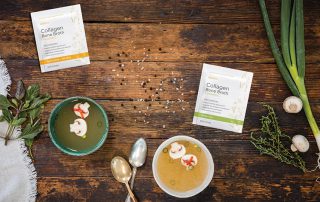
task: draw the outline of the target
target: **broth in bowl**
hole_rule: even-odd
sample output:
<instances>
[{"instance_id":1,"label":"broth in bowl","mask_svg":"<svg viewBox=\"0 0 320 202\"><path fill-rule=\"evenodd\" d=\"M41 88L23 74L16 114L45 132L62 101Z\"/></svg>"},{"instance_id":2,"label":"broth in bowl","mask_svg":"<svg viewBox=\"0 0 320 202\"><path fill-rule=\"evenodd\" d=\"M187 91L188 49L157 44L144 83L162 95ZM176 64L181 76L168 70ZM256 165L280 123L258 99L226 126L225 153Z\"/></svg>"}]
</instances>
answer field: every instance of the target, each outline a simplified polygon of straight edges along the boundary
<instances>
[{"instance_id":1,"label":"broth in bowl","mask_svg":"<svg viewBox=\"0 0 320 202\"><path fill-rule=\"evenodd\" d=\"M89 154L100 148L103 144L107 136L109 126L108 123L107 115L104 109L92 99L85 97L71 97L59 103L53 110L49 118L49 134L52 141L60 150L70 155L81 156Z\"/></svg>"},{"instance_id":2,"label":"broth in bowl","mask_svg":"<svg viewBox=\"0 0 320 202\"><path fill-rule=\"evenodd\" d=\"M167 140L160 145L155 154L152 165L154 177L158 185L168 194L181 198L186 198L197 194L209 185L213 176L214 168L212 157L207 148L199 141L193 138L186 136L176 136Z\"/></svg>"},{"instance_id":3,"label":"broth in bowl","mask_svg":"<svg viewBox=\"0 0 320 202\"><path fill-rule=\"evenodd\" d=\"M63 144L67 148L74 151L79 151L84 150L88 148L94 147L100 140L104 133L106 127L106 123L102 114L97 106L90 102L84 100L78 99L80 100L75 100L63 106L57 114L56 119L54 125L54 129L56 134L57 140ZM75 120L82 117L76 116L73 110L76 103L89 103L90 107L90 115L84 119L87 125L87 129L86 133L82 136L76 135L74 132L70 131L70 125L74 124Z\"/></svg>"},{"instance_id":4,"label":"broth in bowl","mask_svg":"<svg viewBox=\"0 0 320 202\"><path fill-rule=\"evenodd\" d=\"M173 190L181 192L188 191L200 186L205 179L207 175L208 169L208 161L204 153L198 145L192 142L188 141L178 141L172 143L164 148L159 156L157 165L158 173L160 180L168 187ZM185 147L186 154L191 154L197 157L197 164L195 165L186 166L181 163L181 158L184 157L173 159L170 155L170 151L172 148L172 144L178 144L178 146ZM190 161L190 165L194 159L188 158L187 157L186 161Z\"/></svg>"}]
</instances>

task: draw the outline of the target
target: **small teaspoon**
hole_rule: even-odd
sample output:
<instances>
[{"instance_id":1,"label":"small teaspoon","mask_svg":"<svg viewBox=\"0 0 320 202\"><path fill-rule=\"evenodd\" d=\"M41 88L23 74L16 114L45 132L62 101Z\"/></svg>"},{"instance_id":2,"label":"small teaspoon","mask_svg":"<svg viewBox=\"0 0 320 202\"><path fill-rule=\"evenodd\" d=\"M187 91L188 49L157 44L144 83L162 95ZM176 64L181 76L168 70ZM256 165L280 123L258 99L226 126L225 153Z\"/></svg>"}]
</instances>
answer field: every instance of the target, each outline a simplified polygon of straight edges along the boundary
<instances>
[{"instance_id":1,"label":"small teaspoon","mask_svg":"<svg viewBox=\"0 0 320 202\"><path fill-rule=\"evenodd\" d=\"M120 182L125 184L126 186L130 196L134 202L137 202L137 200L134 195L128 183L132 175L131 167L125 159L119 156L117 156L113 158L111 162L111 170L113 175L116 180Z\"/></svg>"},{"instance_id":2,"label":"small teaspoon","mask_svg":"<svg viewBox=\"0 0 320 202\"><path fill-rule=\"evenodd\" d=\"M147 154L147 146L146 142L143 138L139 138L133 145L131 149L131 152L129 157L129 161L133 168L131 181L130 184L131 189L133 189L134 181L137 170L137 168L142 166L145 162ZM128 194L125 202L130 202L130 197Z\"/></svg>"}]
</instances>

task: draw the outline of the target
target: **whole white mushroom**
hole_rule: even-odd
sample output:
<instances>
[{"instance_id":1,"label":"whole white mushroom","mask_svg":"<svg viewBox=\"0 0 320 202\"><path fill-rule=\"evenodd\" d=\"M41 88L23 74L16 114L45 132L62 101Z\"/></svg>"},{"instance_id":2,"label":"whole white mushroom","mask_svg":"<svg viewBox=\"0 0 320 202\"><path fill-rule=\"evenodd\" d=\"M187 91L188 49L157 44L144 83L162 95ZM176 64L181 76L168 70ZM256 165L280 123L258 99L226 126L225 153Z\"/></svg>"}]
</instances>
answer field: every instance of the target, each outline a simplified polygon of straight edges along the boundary
<instances>
[{"instance_id":1,"label":"whole white mushroom","mask_svg":"<svg viewBox=\"0 0 320 202\"><path fill-rule=\"evenodd\" d=\"M308 151L309 147L309 142L306 137L305 137L302 135L295 135L292 139L291 150L294 152L298 151L300 152L304 152Z\"/></svg>"},{"instance_id":2,"label":"whole white mushroom","mask_svg":"<svg viewBox=\"0 0 320 202\"><path fill-rule=\"evenodd\" d=\"M288 113L298 113L302 110L303 104L300 98L299 98L295 96L292 96L288 97L284 100L283 105L283 109Z\"/></svg>"}]
</instances>

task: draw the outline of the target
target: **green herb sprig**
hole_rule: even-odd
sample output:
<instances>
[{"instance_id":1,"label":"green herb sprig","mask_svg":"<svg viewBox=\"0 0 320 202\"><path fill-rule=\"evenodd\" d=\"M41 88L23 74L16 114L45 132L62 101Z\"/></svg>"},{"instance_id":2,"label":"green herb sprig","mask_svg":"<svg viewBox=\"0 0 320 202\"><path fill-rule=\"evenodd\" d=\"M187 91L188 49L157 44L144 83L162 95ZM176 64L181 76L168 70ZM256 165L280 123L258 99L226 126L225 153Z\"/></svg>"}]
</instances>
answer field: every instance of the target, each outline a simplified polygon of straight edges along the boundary
<instances>
[{"instance_id":1,"label":"green herb sprig","mask_svg":"<svg viewBox=\"0 0 320 202\"><path fill-rule=\"evenodd\" d=\"M282 132L279 126L278 122L277 117L274 110L271 106L267 105L262 105L268 110L268 114L266 116L262 116L260 120L262 125L261 132L260 136L256 137L252 131L251 136L251 142L255 147L256 149L260 151L260 154L265 154L271 156L280 161L287 164L292 165L297 168L298 168L304 172L306 172L305 161L301 157L298 152L293 152L284 145L286 144L290 145L292 141L291 137Z\"/></svg>"},{"instance_id":2,"label":"green herb sprig","mask_svg":"<svg viewBox=\"0 0 320 202\"><path fill-rule=\"evenodd\" d=\"M303 103L303 107L308 121L317 143L319 153L318 162L320 159L320 131L312 112L307 93L305 82L305 55L304 32L303 0L282 0L281 3L281 52L278 46L274 36L266 7L265 0L259 0L260 7L265 28L271 49L279 70L288 87L294 96L300 97Z\"/></svg>"},{"instance_id":3,"label":"green herb sprig","mask_svg":"<svg viewBox=\"0 0 320 202\"><path fill-rule=\"evenodd\" d=\"M34 84L30 86L26 89L24 83L20 80L17 84L17 88L14 97L8 96L0 95L0 108L3 114L0 117L0 122L7 121L9 125L4 138L5 140L5 146L10 139L14 131L17 127L21 127L21 133L18 138L24 139L27 147L28 145L30 156L33 158L31 150L34 138L42 132L44 128L41 124L40 117L44 107L44 104L52 97L48 94L40 94L40 88L38 84Z\"/></svg>"}]
</instances>

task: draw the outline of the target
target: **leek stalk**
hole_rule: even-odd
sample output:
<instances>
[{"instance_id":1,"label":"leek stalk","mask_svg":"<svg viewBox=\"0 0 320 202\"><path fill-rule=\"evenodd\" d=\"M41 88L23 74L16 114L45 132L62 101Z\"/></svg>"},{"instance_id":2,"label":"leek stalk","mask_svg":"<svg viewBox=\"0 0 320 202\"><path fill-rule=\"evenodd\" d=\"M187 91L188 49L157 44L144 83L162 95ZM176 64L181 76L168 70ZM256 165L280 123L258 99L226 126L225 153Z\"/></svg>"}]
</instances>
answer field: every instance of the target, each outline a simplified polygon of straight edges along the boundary
<instances>
[{"instance_id":1,"label":"leek stalk","mask_svg":"<svg viewBox=\"0 0 320 202\"><path fill-rule=\"evenodd\" d=\"M265 0L259 0L259 3L265 28L272 52L279 70L281 74L292 94L302 99L304 111L317 143L318 148L320 152L320 131L312 112L309 101L305 84L305 55L304 32L303 5L303 0L282 0L281 3L281 53L277 45L272 29L265 4Z\"/></svg>"}]
</instances>

